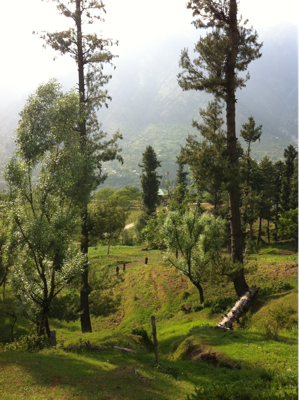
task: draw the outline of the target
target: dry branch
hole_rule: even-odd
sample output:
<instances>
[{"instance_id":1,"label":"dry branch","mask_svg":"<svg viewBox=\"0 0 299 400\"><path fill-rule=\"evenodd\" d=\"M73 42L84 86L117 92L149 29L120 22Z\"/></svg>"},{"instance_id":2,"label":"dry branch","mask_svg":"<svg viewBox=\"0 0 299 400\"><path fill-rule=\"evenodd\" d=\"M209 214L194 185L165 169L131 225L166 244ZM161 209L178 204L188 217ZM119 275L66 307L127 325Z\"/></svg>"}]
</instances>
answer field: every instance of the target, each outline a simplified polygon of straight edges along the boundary
<instances>
[{"instance_id":1,"label":"dry branch","mask_svg":"<svg viewBox=\"0 0 299 400\"><path fill-rule=\"evenodd\" d=\"M114 347L114 348L120 351L133 353L137 353L137 351L131 349L115 346Z\"/></svg>"}]
</instances>

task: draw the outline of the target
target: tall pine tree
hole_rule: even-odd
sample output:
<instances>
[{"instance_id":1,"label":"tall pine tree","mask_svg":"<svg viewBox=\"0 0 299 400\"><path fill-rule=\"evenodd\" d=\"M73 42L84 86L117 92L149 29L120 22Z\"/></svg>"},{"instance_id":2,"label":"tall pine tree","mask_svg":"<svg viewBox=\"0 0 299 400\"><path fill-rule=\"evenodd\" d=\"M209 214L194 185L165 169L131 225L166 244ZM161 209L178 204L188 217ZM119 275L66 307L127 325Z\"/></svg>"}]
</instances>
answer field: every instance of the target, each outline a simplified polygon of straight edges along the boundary
<instances>
[{"instance_id":1,"label":"tall pine tree","mask_svg":"<svg viewBox=\"0 0 299 400\"><path fill-rule=\"evenodd\" d=\"M84 27L97 21L103 21L102 15L106 12L102 1L90 0L51 0L57 3L58 12L70 20L74 26L65 31L50 33L45 31L41 37L51 47L62 55L67 54L74 58L78 71L78 86L82 116L78 128L81 139L81 152L94 158L97 165L98 175L87 169L83 172L86 178L78 189L90 194L105 178L102 174L102 162L117 158L121 160L118 154L117 140L122 137L117 132L111 140L102 142L105 135L100 129L100 125L97 120L96 111L103 105L107 106L107 102L110 98L107 91L102 88L109 80L111 76L104 73L103 68L105 64L112 64L113 56L109 49L115 42L111 39L105 39L94 34L84 32ZM88 297L91 289L88 283L88 262L87 260L82 273L82 282L80 294L81 320L81 326L82 332L91 332L91 327ZM81 229L81 250L83 254L88 255L88 216L87 201L82 206L81 218L82 222Z\"/></svg>"},{"instance_id":2,"label":"tall pine tree","mask_svg":"<svg viewBox=\"0 0 299 400\"><path fill-rule=\"evenodd\" d=\"M291 200L292 186L291 181L292 183L292 179L295 169L295 161L298 154L298 153L294 146L291 143L284 151L285 165L284 176L282 184L282 193L281 198L282 206L285 211L289 211L292 207ZM294 202L293 200L292 203Z\"/></svg>"},{"instance_id":3,"label":"tall pine tree","mask_svg":"<svg viewBox=\"0 0 299 400\"><path fill-rule=\"evenodd\" d=\"M186 141L186 146L181 149L181 157L189 166L192 172L193 179L197 187L198 192L207 192L209 195L209 201L214 207L215 214L218 214L220 208L223 203L223 191L228 180L226 175L227 169L227 158L225 133L222 129L223 122L222 115L223 106L220 101L216 100L209 102L207 109L200 109L199 113L203 121L201 124L194 120L192 125L197 128L203 140L199 141L193 136L189 135Z\"/></svg>"},{"instance_id":4,"label":"tall pine tree","mask_svg":"<svg viewBox=\"0 0 299 400\"><path fill-rule=\"evenodd\" d=\"M143 194L142 193L144 207L146 212L149 216L153 214L156 210L158 202L158 191L161 177L157 175L156 169L161 166L161 162L157 160L157 156L153 148L149 144L143 154L142 162L139 166L142 170L141 183Z\"/></svg>"},{"instance_id":5,"label":"tall pine tree","mask_svg":"<svg viewBox=\"0 0 299 400\"><path fill-rule=\"evenodd\" d=\"M208 33L198 41L194 50L200 55L192 62L186 49L182 50L180 64L184 71L178 75L179 83L183 90L203 90L221 98L226 102L226 122L227 128L226 137L227 141L228 171L231 179L228 186L229 206L229 216L231 235L231 249L232 261L243 264L243 236L242 232L239 205L240 201L239 178L239 169L235 120L236 90L245 86L246 79L250 78L248 74L246 78L238 76L238 72L244 72L251 61L261 56L260 49L262 45L257 42L258 37L256 32L251 28L246 28L246 20L243 25L237 15L237 0L189 0L187 7L192 10L195 19L193 23L196 28L209 28ZM234 280L235 290L240 297L248 288L242 268Z\"/></svg>"}]
</instances>

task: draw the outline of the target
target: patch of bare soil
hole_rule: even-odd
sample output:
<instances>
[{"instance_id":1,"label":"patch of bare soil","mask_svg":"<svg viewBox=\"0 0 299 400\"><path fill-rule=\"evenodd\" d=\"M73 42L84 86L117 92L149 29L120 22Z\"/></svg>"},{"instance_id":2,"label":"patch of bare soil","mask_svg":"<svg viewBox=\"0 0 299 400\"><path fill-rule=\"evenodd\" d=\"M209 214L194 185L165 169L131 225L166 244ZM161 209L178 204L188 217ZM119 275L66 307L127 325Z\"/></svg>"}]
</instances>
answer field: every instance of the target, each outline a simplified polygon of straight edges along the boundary
<instances>
[{"instance_id":1,"label":"patch of bare soil","mask_svg":"<svg viewBox=\"0 0 299 400\"><path fill-rule=\"evenodd\" d=\"M203 361L209 364L211 364L215 366L218 366L230 369L236 369L234 368L240 369L240 366L234 364L228 360L227 360L218 354L214 352L204 350L200 348L196 348L191 352L189 353L188 358L192 361L194 362L199 361Z\"/></svg>"},{"instance_id":2,"label":"patch of bare soil","mask_svg":"<svg viewBox=\"0 0 299 400\"><path fill-rule=\"evenodd\" d=\"M280 255L294 255L295 253L294 251L286 250L282 250L277 254Z\"/></svg>"}]
</instances>

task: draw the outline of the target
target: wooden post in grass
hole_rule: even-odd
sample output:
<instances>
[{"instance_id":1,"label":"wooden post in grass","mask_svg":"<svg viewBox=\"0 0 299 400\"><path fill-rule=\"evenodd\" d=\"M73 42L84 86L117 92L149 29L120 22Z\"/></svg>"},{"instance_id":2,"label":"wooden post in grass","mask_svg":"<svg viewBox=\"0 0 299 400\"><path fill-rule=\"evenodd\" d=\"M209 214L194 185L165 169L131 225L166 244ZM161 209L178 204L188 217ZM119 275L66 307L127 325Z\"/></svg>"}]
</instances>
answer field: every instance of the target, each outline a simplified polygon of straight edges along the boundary
<instances>
[{"instance_id":1,"label":"wooden post in grass","mask_svg":"<svg viewBox=\"0 0 299 400\"><path fill-rule=\"evenodd\" d=\"M151 316L152 331L154 343L154 347L156 359L156 364L159 364L158 345L156 330L156 327L155 316Z\"/></svg>"},{"instance_id":2,"label":"wooden post in grass","mask_svg":"<svg viewBox=\"0 0 299 400\"><path fill-rule=\"evenodd\" d=\"M50 339L51 345L52 347L56 347L56 331L54 330L55 331L50 331Z\"/></svg>"}]
</instances>

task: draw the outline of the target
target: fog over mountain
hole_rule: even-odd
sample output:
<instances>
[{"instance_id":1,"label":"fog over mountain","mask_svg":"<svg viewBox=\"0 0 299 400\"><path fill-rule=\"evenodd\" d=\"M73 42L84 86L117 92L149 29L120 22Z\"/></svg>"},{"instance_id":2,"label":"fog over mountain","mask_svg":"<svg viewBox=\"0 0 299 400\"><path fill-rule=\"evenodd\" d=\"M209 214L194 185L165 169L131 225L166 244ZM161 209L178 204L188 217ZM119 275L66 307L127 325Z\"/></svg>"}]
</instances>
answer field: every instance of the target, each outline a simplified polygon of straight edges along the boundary
<instances>
[{"instance_id":1,"label":"fog over mountain","mask_svg":"<svg viewBox=\"0 0 299 400\"><path fill-rule=\"evenodd\" d=\"M101 109L98 114L104 130L111 134L119 129L124 138L121 145L125 162L123 166L111 162L107 167L110 177L106 183L116 186L139 183L138 168L145 146L150 144L154 147L162 161L162 172L173 174L175 170L175 158L189 133L194 134L198 133L191 127L192 119L198 118L199 107L205 107L212 96L201 92L183 92L178 85L176 76L180 72L179 61L181 50L187 47L192 57L194 44L199 39L199 31L193 28L182 35L171 35L163 39L115 59L116 70L111 72L113 77L107 87L112 98L108 109ZM264 42L262 57L249 65L250 78L245 89L237 92L237 131L249 116L253 115L257 124L263 124L262 143L254 145L253 155L260 159L266 154L273 159L281 157L284 148L291 142L297 142L298 122L298 60L297 29L295 25L283 24L259 31L260 41ZM3 165L12 149L12 142L9 138L16 126L19 112L24 105L25 93L13 93L13 100L6 107L0 106L0 166ZM66 89L74 86L76 79L75 74L58 77Z\"/></svg>"}]
</instances>

